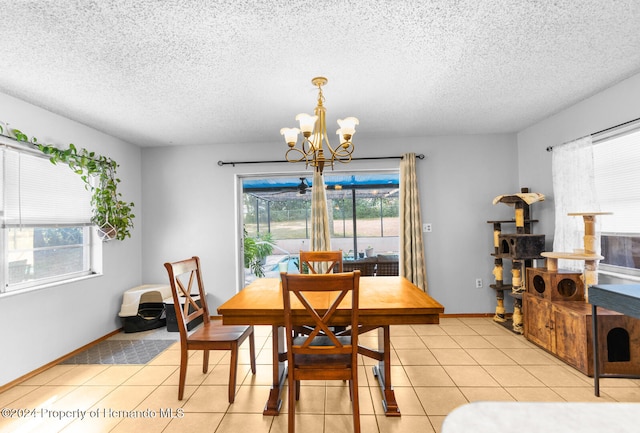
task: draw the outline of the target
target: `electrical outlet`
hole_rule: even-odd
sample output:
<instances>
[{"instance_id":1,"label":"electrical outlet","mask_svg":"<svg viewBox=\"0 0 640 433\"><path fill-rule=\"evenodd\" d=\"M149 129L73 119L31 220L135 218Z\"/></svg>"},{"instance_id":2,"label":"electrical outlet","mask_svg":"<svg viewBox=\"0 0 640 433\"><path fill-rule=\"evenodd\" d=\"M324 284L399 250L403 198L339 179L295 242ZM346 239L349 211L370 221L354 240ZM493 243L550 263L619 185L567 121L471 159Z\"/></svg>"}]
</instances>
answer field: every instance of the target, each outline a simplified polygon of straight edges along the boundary
<instances>
[{"instance_id":1,"label":"electrical outlet","mask_svg":"<svg viewBox=\"0 0 640 433\"><path fill-rule=\"evenodd\" d=\"M430 223L424 223L423 226L423 232L432 232L432 224Z\"/></svg>"},{"instance_id":2,"label":"electrical outlet","mask_svg":"<svg viewBox=\"0 0 640 433\"><path fill-rule=\"evenodd\" d=\"M475 281L476 288L482 288L483 286L483 282L481 278L477 278Z\"/></svg>"}]
</instances>

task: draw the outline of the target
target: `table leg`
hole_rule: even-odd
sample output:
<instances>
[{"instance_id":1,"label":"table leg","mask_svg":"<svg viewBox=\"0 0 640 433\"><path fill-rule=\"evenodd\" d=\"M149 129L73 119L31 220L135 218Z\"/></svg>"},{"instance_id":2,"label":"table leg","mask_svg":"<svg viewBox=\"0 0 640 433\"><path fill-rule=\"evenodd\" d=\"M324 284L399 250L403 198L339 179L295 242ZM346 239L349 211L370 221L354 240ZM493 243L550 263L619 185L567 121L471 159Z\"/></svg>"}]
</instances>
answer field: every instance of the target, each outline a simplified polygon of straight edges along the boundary
<instances>
[{"instance_id":1,"label":"table leg","mask_svg":"<svg viewBox=\"0 0 640 433\"><path fill-rule=\"evenodd\" d=\"M389 328L388 324L387 326L381 326L378 330L378 350L382 349L382 356L377 365L373 367L373 375L377 378L383 394L383 406L386 416L401 416L400 411L395 396L391 381L391 365L390 361L391 353Z\"/></svg>"},{"instance_id":2,"label":"table leg","mask_svg":"<svg viewBox=\"0 0 640 433\"><path fill-rule=\"evenodd\" d=\"M272 416L279 415L282 403L281 394L287 375L286 369L284 361L286 359L284 355L285 351L284 346L285 346L284 327L273 326L272 329L273 348L272 353L272 364L273 368L272 387L270 391L269 397L262 415L268 415Z\"/></svg>"},{"instance_id":3,"label":"table leg","mask_svg":"<svg viewBox=\"0 0 640 433\"><path fill-rule=\"evenodd\" d=\"M597 312L597 307L594 303L592 306L592 322L593 358L594 380L594 393L596 397L599 397L599 377L600 373L599 362L598 339Z\"/></svg>"}]
</instances>

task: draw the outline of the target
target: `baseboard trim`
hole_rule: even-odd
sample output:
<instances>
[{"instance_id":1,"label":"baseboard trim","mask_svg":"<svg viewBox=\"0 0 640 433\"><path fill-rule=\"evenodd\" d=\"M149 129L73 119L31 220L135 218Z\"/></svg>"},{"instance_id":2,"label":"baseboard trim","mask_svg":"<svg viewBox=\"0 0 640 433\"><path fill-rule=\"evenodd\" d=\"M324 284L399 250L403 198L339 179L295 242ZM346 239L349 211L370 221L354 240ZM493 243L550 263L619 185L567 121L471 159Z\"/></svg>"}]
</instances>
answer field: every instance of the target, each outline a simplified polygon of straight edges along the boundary
<instances>
[{"instance_id":1,"label":"baseboard trim","mask_svg":"<svg viewBox=\"0 0 640 433\"><path fill-rule=\"evenodd\" d=\"M88 349L109 338L121 332L122 328L119 328L102 337L91 342L75 350L28 373L4 385L0 386L0 393L5 391L28 380L45 371L74 356L83 351Z\"/></svg>"}]
</instances>

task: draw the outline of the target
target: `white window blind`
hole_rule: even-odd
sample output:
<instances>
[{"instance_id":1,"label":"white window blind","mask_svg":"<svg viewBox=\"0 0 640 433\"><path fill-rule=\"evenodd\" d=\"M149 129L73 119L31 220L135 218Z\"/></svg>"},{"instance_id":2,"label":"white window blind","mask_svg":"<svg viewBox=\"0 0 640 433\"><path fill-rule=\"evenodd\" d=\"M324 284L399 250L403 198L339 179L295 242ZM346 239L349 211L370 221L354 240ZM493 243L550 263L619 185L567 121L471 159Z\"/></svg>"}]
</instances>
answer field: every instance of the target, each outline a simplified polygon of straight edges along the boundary
<instances>
[{"instance_id":1,"label":"white window blind","mask_svg":"<svg viewBox=\"0 0 640 433\"><path fill-rule=\"evenodd\" d=\"M599 219L601 233L640 234L640 129L636 129L630 132L623 132L597 142L593 149L595 182L597 199L602 212L611 212L614 214L605 216Z\"/></svg>"},{"instance_id":2,"label":"white window blind","mask_svg":"<svg viewBox=\"0 0 640 433\"><path fill-rule=\"evenodd\" d=\"M1 148L0 153L0 160L2 171L0 178L0 211L2 227L49 225L74 225L89 224L91 217L91 193L85 189L85 185L79 175L75 173L65 164L53 165L48 159L9 148Z\"/></svg>"}]
</instances>

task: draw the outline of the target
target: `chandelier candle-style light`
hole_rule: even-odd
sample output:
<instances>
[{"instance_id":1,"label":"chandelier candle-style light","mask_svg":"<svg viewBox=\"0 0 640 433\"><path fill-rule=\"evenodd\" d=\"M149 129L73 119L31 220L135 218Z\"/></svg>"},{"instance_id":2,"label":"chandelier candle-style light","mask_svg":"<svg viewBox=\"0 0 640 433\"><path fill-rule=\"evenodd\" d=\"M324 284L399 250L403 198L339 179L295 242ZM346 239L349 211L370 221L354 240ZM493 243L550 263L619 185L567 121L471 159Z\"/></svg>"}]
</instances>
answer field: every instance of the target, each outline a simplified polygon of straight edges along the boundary
<instances>
[{"instance_id":1,"label":"chandelier candle-style light","mask_svg":"<svg viewBox=\"0 0 640 433\"><path fill-rule=\"evenodd\" d=\"M307 166L311 165L318 171L322 173L325 164L328 163L333 168L335 160L345 164L351 161L354 146L351 140L355 132L355 125L360 124L356 117L348 117L337 121L340 127L336 132L339 137L340 144L334 149L329 142L326 130L324 99L322 88L328 81L326 77L317 77L312 79L313 85L318 87L318 98L314 116L303 113L297 115L296 119L300 124L300 128L283 128L279 131L284 137L289 148L285 155L288 162L299 162L304 161ZM303 138L299 148L297 145L298 135L302 131ZM331 156L325 156L325 145Z\"/></svg>"}]
</instances>

